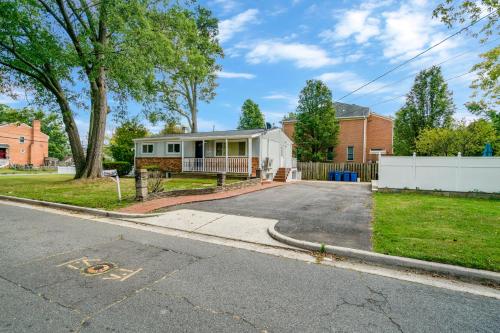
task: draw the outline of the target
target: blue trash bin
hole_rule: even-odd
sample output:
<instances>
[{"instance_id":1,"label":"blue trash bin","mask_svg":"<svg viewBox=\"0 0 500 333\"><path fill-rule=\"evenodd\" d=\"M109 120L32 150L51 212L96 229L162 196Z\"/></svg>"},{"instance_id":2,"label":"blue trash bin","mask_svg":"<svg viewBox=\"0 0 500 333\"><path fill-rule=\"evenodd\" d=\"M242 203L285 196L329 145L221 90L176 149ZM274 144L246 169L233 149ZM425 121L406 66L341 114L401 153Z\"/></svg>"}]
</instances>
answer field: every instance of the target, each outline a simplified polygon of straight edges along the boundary
<instances>
[{"instance_id":1,"label":"blue trash bin","mask_svg":"<svg viewBox=\"0 0 500 333\"><path fill-rule=\"evenodd\" d=\"M333 181L334 179L334 173L335 172L331 171L329 172L328 173L328 181Z\"/></svg>"},{"instance_id":2,"label":"blue trash bin","mask_svg":"<svg viewBox=\"0 0 500 333\"><path fill-rule=\"evenodd\" d=\"M349 171L346 171L342 172L342 181L350 181L350 173Z\"/></svg>"},{"instance_id":3,"label":"blue trash bin","mask_svg":"<svg viewBox=\"0 0 500 333\"><path fill-rule=\"evenodd\" d=\"M351 172L350 175L350 181L353 182L357 182L357 178L358 176L357 172Z\"/></svg>"},{"instance_id":4,"label":"blue trash bin","mask_svg":"<svg viewBox=\"0 0 500 333\"><path fill-rule=\"evenodd\" d=\"M338 171L334 172L334 180L337 181L341 181L342 179L342 173Z\"/></svg>"}]
</instances>

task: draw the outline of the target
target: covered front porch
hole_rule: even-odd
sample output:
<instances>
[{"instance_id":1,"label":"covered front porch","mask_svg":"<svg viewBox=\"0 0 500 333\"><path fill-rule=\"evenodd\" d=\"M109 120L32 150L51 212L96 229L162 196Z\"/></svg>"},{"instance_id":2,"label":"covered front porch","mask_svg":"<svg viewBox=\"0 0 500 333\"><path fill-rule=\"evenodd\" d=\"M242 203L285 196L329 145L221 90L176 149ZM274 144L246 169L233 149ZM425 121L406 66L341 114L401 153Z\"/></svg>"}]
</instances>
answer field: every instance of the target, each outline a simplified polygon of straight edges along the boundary
<instances>
[{"instance_id":1,"label":"covered front porch","mask_svg":"<svg viewBox=\"0 0 500 333\"><path fill-rule=\"evenodd\" d=\"M250 177L255 176L255 172L258 166L258 156L253 157L252 150L252 138L238 139L226 139L217 140L183 140L179 142L182 162L182 172L230 173L237 174L244 174ZM174 151L177 149L174 143L167 143L167 152Z\"/></svg>"}]
</instances>

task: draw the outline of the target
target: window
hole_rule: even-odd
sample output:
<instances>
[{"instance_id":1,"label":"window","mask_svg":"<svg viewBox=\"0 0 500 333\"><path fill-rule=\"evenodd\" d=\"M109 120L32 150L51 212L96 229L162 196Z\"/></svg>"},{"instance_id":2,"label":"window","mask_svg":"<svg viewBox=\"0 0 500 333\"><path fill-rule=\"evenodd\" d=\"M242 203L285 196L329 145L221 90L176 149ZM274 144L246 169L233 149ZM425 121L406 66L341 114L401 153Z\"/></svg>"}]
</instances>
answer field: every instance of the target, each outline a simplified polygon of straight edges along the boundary
<instances>
[{"instance_id":1,"label":"window","mask_svg":"<svg viewBox=\"0 0 500 333\"><path fill-rule=\"evenodd\" d=\"M153 149L154 145L152 144L143 144L142 147L142 153L146 154L150 154L153 153Z\"/></svg>"},{"instance_id":2,"label":"window","mask_svg":"<svg viewBox=\"0 0 500 333\"><path fill-rule=\"evenodd\" d=\"M225 156L225 142L216 142L216 156Z\"/></svg>"},{"instance_id":3,"label":"window","mask_svg":"<svg viewBox=\"0 0 500 333\"><path fill-rule=\"evenodd\" d=\"M238 145L238 155L241 156L245 156L246 154L246 143L244 142L239 142Z\"/></svg>"},{"instance_id":4,"label":"window","mask_svg":"<svg viewBox=\"0 0 500 333\"><path fill-rule=\"evenodd\" d=\"M386 150L382 148L371 148L370 150L370 154L386 154Z\"/></svg>"},{"instance_id":5,"label":"window","mask_svg":"<svg viewBox=\"0 0 500 333\"><path fill-rule=\"evenodd\" d=\"M353 161L354 159L354 147L352 146L348 146L347 151L347 161Z\"/></svg>"},{"instance_id":6,"label":"window","mask_svg":"<svg viewBox=\"0 0 500 333\"><path fill-rule=\"evenodd\" d=\"M19 141L21 144L25 142L25 137L23 136L22 135L19 139Z\"/></svg>"},{"instance_id":7,"label":"window","mask_svg":"<svg viewBox=\"0 0 500 333\"><path fill-rule=\"evenodd\" d=\"M170 154L175 154L180 153L180 143L167 143L167 153Z\"/></svg>"}]
</instances>

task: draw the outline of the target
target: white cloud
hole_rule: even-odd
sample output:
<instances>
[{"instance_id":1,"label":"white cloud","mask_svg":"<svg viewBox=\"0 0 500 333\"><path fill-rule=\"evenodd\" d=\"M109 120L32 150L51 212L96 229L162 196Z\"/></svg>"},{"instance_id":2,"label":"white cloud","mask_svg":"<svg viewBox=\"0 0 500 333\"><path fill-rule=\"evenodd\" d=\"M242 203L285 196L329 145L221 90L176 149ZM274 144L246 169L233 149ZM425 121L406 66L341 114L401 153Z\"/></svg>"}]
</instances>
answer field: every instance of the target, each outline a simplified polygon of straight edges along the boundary
<instances>
[{"instance_id":1,"label":"white cloud","mask_svg":"<svg viewBox=\"0 0 500 333\"><path fill-rule=\"evenodd\" d=\"M272 100L282 100L286 102L287 102L288 108L292 110L296 108L298 103L298 97L294 95L282 93L274 93L263 97L263 99Z\"/></svg>"},{"instance_id":2,"label":"white cloud","mask_svg":"<svg viewBox=\"0 0 500 333\"><path fill-rule=\"evenodd\" d=\"M326 41L332 41L345 39L354 36L355 41L359 44L365 43L367 41L372 37L378 35L380 32L380 20L370 16L371 12L370 10L350 10L340 14L342 15L335 29L329 29L321 32L319 36Z\"/></svg>"},{"instance_id":3,"label":"white cloud","mask_svg":"<svg viewBox=\"0 0 500 333\"><path fill-rule=\"evenodd\" d=\"M246 54L246 59L250 64L271 63L276 63L282 61L290 61L294 63L297 68L317 68L340 63L341 61L335 58L331 58L327 52L321 48L315 45L298 43L286 43L281 41L269 40L264 40L257 43L250 47L250 51Z\"/></svg>"},{"instance_id":4,"label":"white cloud","mask_svg":"<svg viewBox=\"0 0 500 333\"><path fill-rule=\"evenodd\" d=\"M232 11L239 7L239 3L235 1L231 0L213 0L208 3L211 5L216 5L221 7L224 13L227 13Z\"/></svg>"},{"instance_id":5,"label":"white cloud","mask_svg":"<svg viewBox=\"0 0 500 333\"><path fill-rule=\"evenodd\" d=\"M346 92L352 91L358 88L368 82L357 74L353 72L347 71L341 72L330 72L322 74L315 78L330 84L333 90L340 90ZM370 85L370 90L378 89L375 93L386 93L390 91L390 87L384 87L384 83L380 82L375 82Z\"/></svg>"},{"instance_id":6,"label":"white cloud","mask_svg":"<svg viewBox=\"0 0 500 333\"><path fill-rule=\"evenodd\" d=\"M256 9L249 9L229 19L223 20L219 23L219 39L221 43L223 43L229 40L236 34L240 32L245 30L248 24L256 23L257 19L257 15L259 11Z\"/></svg>"},{"instance_id":7,"label":"white cloud","mask_svg":"<svg viewBox=\"0 0 500 333\"><path fill-rule=\"evenodd\" d=\"M226 78L230 79L234 78L251 79L255 78L256 77L254 74L246 73L228 72L222 71L217 73L218 77L222 78Z\"/></svg>"}]
</instances>

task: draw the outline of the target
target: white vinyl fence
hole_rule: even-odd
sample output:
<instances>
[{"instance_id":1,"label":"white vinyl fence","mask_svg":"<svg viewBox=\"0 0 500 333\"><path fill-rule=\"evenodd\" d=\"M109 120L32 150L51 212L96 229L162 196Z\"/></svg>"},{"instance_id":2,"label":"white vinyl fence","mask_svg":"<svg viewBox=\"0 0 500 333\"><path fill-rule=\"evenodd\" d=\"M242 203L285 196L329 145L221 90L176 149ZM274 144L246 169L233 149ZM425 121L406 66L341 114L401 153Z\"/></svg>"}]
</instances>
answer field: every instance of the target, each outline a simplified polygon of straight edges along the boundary
<instances>
[{"instance_id":1,"label":"white vinyl fence","mask_svg":"<svg viewBox=\"0 0 500 333\"><path fill-rule=\"evenodd\" d=\"M379 173L378 188L434 190L465 192L476 191L490 193L500 193L500 157L464 157L460 156L454 157L422 157L412 156L406 157L386 156L382 155L379 161Z\"/></svg>"},{"instance_id":2,"label":"white vinyl fence","mask_svg":"<svg viewBox=\"0 0 500 333\"><path fill-rule=\"evenodd\" d=\"M58 174L69 174L71 175L76 174L76 170L74 166L58 166L57 168Z\"/></svg>"}]
</instances>

